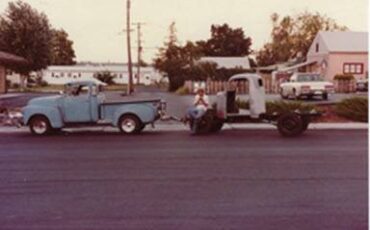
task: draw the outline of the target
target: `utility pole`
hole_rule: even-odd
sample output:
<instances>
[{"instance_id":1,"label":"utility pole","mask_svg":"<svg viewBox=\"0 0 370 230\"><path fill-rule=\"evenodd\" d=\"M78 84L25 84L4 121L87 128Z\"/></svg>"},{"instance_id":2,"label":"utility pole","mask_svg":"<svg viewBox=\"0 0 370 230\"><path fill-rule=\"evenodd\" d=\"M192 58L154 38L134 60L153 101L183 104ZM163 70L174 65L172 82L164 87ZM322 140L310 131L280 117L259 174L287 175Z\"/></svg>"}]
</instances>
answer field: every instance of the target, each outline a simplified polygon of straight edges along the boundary
<instances>
[{"instance_id":1,"label":"utility pole","mask_svg":"<svg viewBox=\"0 0 370 230\"><path fill-rule=\"evenodd\" d=\"M145 23L139 22L138 23L134 23L132 24L137 26L137 75L136 73L137 79L137 84L140 84L140 79L141 71L140 73L141 68L142 54L143 49L142 44L142 39L141 26L144 25L145 25Z\"/></svg>"},{"instance_id":2,"label":"utility pole","mask_svg":"<svg viewBox=\"0 0 370 230\"><path fill-rule=\"evenodd\" d=\"M132 76L133 74L132 69L132 65L131 46L131 33L130 24L131 26L130 17L130 12L131 4L130 0L127 0L127 6L126 13L127 17L126 21L127 25L127 45L128 63L128 74L129 72L128 81L128 86L127 93L130 95L133 91L134 89Z\"/></svg>"}]
</instances>

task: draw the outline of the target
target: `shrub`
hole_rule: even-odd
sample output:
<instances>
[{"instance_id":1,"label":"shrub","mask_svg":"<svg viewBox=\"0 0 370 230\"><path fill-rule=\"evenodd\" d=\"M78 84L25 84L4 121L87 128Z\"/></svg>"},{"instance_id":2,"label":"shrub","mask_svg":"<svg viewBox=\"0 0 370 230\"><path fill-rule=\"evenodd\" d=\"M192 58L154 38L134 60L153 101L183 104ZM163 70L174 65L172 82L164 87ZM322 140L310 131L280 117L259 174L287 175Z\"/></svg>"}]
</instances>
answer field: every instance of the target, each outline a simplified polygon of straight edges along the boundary
<instances>
[{"instance_id":1,"label":"shrub","mask_svg":"<svg viewBox=\"0 0 370 230\"><path fill-rule=\"evenodd\" d=\"M107 71L101 71L103 72L98 72L94 74L94 78L95 78L100 81L107 84L107 85L111 85L115 84L114 80L116 77L116 75L113 75L111 72Z\"/></svg>"},{"instance_id":2,"label":"shrub","mask_svg":"<svg viewBox=\"0 0 370 230\"><path fill-rule=\"evenodd\" d=\"M295 102L275 101L271 101L266 103L266 113L268 114L272 114L276 113L281 114L286 112L290 112L299 111L304 113L308 113L313 110L317 110L317 108L313 105L306 104L299 102Z\"/></svg>"},{"instance_id":3,"label":"shrub","mask_svg":"<svg viewBox=\"0 0 370 230\"><path fill-rule=\"evenodd\" d=\"M243 109L248 109L250 108L249 103L249 101L240 100L239 98L236 100L236 104L238 108Z\"/></svg>"},{"instance_id":4,"label":"shrub","mask_svg":"<svg viewBox=\"0 0 370 230\"><path fill-rule=\"evenodd\" d=\"M306 104L299 102L295 102L275 101L268 101L270 102L266 102L266 113L269 114L273 114L275 113L280 114L288 112L292 112L299 111L304 113L308 113L312 111L313 110L319 110L313 105ZM237 99L236 104L238 108L245 109L249 109L249 103L250 102L241 100Z\"/></svg>"},{"instance_id":5,"label":"shrub","mask_svg":"<svg viewBox=\"0 0 370 230\"><path fill-rule=\"evenodd\" d=\"M43 80L41 80L40 85L41 87L45 87L49 85L48 82L47 82Z\"/></svg>"},{"instance_id":6,"label":"shrub","mask_svg":"<svg viewBox=\"0 0 370 230\"><path fill-rule=\"evenodd\" d=\"M176 94L181 95L186 95L190 94L190 91L188 87L184 86L181 87L177 89Z\"/></svg>"},{"instance_id":7,"label":"shrub","mask_svg":"<svg viewBox=\"0 0 370 230\"><path fill-rule=\"evenodd\" d=\"M353 97L351 98L345 99L339 103L335 106L335 111L337 115L341 116L354 121L364 122L368 122L368 100L367 98L357 97Z\"/></svg>"},{"instance_id":8,"label":"shrub","mask_svg":"<svg viewBox=\"0 0 370 230\"><path fill-rule=\"evenodd\" d=\"M18 83L13 83L12 85L11 83L11 88L17 89L20 88L20 84Z\"/></svg>"},{"instance_id":9,"label":"shrub","mask_svg":"<svg viewBox=\"0 0 370 230\"><path fill-rule=\"evenodd\" d=\"M353 75L347 74L339 74L334 76L334 80L343 80L350 81L355 79Z\"/></svg>"}]
</instances>

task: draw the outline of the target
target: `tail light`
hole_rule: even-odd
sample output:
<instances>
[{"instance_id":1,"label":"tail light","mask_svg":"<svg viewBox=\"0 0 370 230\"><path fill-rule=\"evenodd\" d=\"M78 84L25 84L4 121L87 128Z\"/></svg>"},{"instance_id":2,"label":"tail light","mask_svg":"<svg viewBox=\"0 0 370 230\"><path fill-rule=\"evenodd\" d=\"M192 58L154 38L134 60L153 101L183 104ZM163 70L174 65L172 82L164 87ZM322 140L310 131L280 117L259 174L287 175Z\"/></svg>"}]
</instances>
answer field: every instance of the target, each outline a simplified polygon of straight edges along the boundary
<instances>
[{"instance_id":1,"label":"tail light","mask_svg":"<svg viewBox=\"0 0 370 230\"><path fill-rule=\"evenodd\" d=\"M158 110L162 111L166 111L167 107L167 103L164 101L160 101L157 106Z\"/></svg>"},{"instance_id":2,"label":"tail light","mask_svg":"<svg viewBox=\"0 0 370 230\"><path fill-rule=\"evenodd\" d=\"M308 93L310 90L311 89L310 86L301 86L301 92L306 93Z\"/></svg>"},{"instance_id":3,"label":"tail light","mask_svg":"<svg viewBox=\"0 0 370 230\"><path fill-rule=\"evenodd\" d=\"M330 92L334 91L334 86L330 85L326 85L325 88L325 90Z\"/></svg>"}]
</instances>

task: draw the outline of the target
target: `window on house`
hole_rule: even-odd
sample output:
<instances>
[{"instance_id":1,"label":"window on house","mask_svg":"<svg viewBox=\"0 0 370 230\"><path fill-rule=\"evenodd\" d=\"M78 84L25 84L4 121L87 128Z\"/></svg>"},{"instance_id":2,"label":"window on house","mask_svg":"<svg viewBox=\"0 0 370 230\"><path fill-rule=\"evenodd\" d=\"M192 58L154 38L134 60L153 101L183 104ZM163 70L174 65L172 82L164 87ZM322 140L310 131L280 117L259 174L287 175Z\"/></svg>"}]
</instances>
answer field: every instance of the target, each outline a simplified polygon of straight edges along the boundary
<instances>
[{"instance_id":1,"label":"window on house","mask_svg":"<svg viewBox=\"0 0 370 230\"><path fill-rule=\"evenodd\" d=\"M64 73L63 72L59 75L62 77L64 77Z\"/></svg>"},{"instance_id":2,"label":"window on house","mask_svg":"<svg viewBox=\"0 0 370 230\"><path fill-rule=\"evenodd\" d=\"M51 77L55 77L55 73L53 71L51 74Z\"/></svg>"},{"instance_id":3,"label":"window on house","mask_svg":"<svg viewBox=\"0 0 370 230\"><path fill-rule=\"evenodd\" d=\"M319 50L319 43L316 43L316 51L318 54Z\"/></svg>"},{"instance_id":4,"label":"window on house","mask_svg":"<svg viewBox=\"0 0 370 230\"><path fill-rule=\"evenodd\" d=\"M81 73L78 73L78 77L81 77Z\"/></svg>"},{"instance_id":5,"label":"window on house","mask_svg":"<svg viewBox=\"0 0 370 230\"><path fill-rule=\"evenodd\" d=\"M364 64L362 63L344 63L343 66L343 73L346 74L363 74L364 70Z\"/></svg>"}]
</instances>

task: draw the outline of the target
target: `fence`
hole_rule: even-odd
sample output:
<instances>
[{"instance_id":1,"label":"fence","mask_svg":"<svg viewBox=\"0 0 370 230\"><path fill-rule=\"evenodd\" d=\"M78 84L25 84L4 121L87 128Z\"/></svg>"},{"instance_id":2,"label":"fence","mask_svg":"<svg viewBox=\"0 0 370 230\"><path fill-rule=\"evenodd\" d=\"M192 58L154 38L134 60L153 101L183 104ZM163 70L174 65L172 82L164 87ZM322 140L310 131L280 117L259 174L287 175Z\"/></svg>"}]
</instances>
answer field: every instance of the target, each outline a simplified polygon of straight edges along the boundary
<instances>
[{"instance_id":1,"label":"fence","mask_svg":"<svg viewBox=\"0 0 370 230\"><path fill-rule=\"evenodd\" d=\"M334 83L335 91L338 93L351 93L356 92L356 81L354 80L335 80Z\"/></svg>"},{"instance_id":2,"label":"fence","mask_svg":"<svg viewBox=\"0 0 370 230\"><path fill-rule=\"evenodd\" d=\"M232 86L226 81L216 81L208 80L206 81L186 81L184 85L189 91L194 93L197 88L201 87L206 89L207 94L215 94L218 92L223 91L230 88L236 88L238 93L249 93L249 87L248 82L236 84L235 81ZM335 93L351 93L356 92L356 80L347 81L349 80L335 80L334 83ZM271 76L272 75L264 74L262 76L265 88L265 92L268 94L275 94L279 93L279 83L274 83Z\"/></svg>"}]
</instances>

